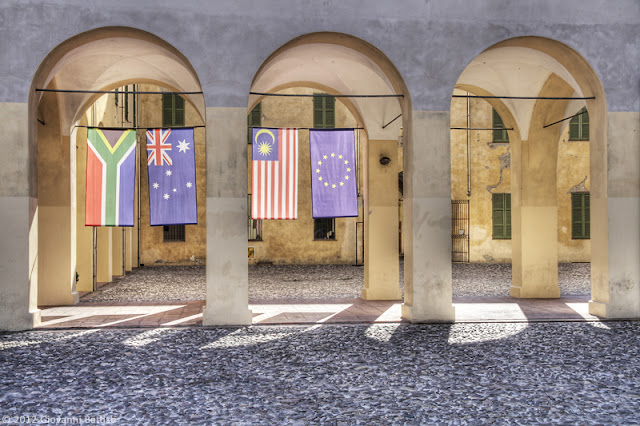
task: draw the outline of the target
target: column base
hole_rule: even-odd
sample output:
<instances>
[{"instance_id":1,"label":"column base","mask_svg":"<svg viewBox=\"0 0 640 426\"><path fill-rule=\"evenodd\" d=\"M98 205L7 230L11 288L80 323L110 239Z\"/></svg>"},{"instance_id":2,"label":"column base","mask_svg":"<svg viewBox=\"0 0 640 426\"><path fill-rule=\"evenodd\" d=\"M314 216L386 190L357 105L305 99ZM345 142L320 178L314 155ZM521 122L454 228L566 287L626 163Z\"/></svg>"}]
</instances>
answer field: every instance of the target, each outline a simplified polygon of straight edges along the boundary
<instances>
[{"instance_id":1,"label":"column base","mask_svg":"<svg viewBox=\"0 0 640 426\"><path fill-rule=\"evenodd\" d=\"M395 301L402 300L402 292L400 288L396 287L397 288L381 289L363 288L361 293L363 300L368 300Z\"/></svg>"},{"instance_id":2,"label":"column base","mask_svg":"<svg viewBox=\"0 0 640 426\"><path fill-rule=\"evenodd\" d=\"M589 314L592 315L603 318L607 318L607 304L591 300L588 302L589 306Z\"/></svg>"},{"instance_id":3,"label":"column base","mask_svg":"<svg viewBox=\"0 0 640 426\"><path fill-rule=\"evenodd\" d=\"M426 311L417 309L411 305L404 303L401 308L402 310L402 318L409 320L412 323L451 323L455 322L455 309L452 305L444 306L440 306L436 309Z\"/></svg>"},{"instance_id":4,"label":"column base","mask_svg":"<svg viewBox=\"0 0 640 426\"><path fill-rule=\"evenodd\" d=\"M252 325L253 312L247 308L231 310L222 306L217 307L215 306L205 306L203 310L203 326L246 325Z\"/></svg>"},{"instance_id":5,"label":"column base","mask_svg":"<svg viewBox=\"0 0 640 426\"><path fill-rule=\"evenodd\" d=\"M0 331L17 331L30 330L41 323L41 309L36 309L29 312L24 315L14 315L9 318L0 318Z\"/></svg>"},{"instance_id":6,"label":"column base","mask_svg":"<svg viewBox=\"0 0 640 426\"><path fill-rule=\"evenodd\" d=\"M522 287L512 286L510 288L510 296L517 298L538 298L542 299L547 298L561 298L561 292L559 286L552 288L538 289L528 290Z\"/></svg>"}]
</instances>

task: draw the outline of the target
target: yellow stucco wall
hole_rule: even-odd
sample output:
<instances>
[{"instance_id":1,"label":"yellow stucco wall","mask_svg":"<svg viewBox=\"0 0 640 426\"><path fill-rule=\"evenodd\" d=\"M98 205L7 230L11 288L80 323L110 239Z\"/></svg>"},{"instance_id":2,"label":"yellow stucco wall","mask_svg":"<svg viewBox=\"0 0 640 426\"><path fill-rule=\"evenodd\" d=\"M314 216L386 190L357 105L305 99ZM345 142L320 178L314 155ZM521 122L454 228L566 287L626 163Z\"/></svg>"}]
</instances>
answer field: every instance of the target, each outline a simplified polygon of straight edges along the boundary
<instances>
[{"instance_id":1,"label":"yellow stucco wall","mask_svg":"<svg viewBox=\"0 0 640 426\"><path fill-rule=\"evenodd\" d=\"M336 218L335 223L335 240L314 240L314 224L312 216L311 193L311 181L309 141L309 131L301 128L298 135L299 150L298 213L298 220L262 220L262 241L249 241L248 246L254 249L254 259L248 259L250 263L260 262L314 264L333 263L352 264L356 263L356 222L362 222L362 199L359 198L359 218ZM299 127L306 128L313 127L313 97L266 97L261 100L262 116L262 127ZM343 103L337 98L335 126L346 128L357 127L356 120ZM313 94L321 91L305 88L288 88L277 93ZM251 194L251 179L252 145L247 146L249 170L247 192ZM366 143L365 131L360 131L360 145ZM362 150L360 150L360 164L362 164ZM360 239L362 226L358 232ZM361 261L361 253L357 257Z\"/></svg>"},{"instance_id":2,"label":"yellow stucco wall","mask_svg":"<svg viewBox=\"0 0 640 426\"><path fill-rule=\"evenodd\" d=\"M469 200L469 255L470 262L511 262L511 240L492 239L492 193L511 193L510 146L505 143L492 143L492 131L470 130L471 174L471 195L467 196L467 130L451 130L451 200ZM557 179L558 233L559 262L590 262L590 240L572 240L571 235L571 224L570 191L579 187L584 180L584 190L589 191L589 142L580 142L568 141L568 124L562 134L558 149ZM482 99L469 99L470 128L492 128L492 106ZM453 98L451 105L451 127L467 127L467 98ZM466 94L465 90L456 90L453 94Z\"/></svg>"}]
</instances>

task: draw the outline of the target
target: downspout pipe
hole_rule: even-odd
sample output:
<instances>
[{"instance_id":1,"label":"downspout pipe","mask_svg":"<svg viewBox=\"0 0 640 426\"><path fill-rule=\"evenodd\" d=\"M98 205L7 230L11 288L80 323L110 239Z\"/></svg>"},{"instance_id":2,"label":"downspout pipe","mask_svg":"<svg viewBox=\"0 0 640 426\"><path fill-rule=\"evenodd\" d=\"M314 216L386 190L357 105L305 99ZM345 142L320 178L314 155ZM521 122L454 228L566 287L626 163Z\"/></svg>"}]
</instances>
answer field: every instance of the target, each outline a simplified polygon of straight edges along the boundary
<instances>
[{"instance_id":1,"label":"downspout pipe","mask_svg":"<svg viewBox=\"0 0 640 426\"><path fill-rule=\"evenodd\" d=\"M466 110L467 116L467 128L466 132L467 142L467 196L471 196L471 164L470 141L470 101L469 92L467 92L467 106Z\"/></svg>"}]
</instances>

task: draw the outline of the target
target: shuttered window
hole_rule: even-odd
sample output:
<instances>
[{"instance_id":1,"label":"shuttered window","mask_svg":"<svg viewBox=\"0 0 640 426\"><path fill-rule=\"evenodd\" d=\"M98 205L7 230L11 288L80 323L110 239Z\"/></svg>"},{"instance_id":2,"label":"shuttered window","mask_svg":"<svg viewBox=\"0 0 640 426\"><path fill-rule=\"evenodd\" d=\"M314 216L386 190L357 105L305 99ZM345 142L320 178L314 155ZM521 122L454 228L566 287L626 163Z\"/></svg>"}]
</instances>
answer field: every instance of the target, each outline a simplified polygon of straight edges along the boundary
<instances>
[{"instance_id":1,"label":"shuttered window","mask_svg":"<svg viewBox=\"0 0 640 426\"><path fill-rule=\"evenodd\" d=\"M326 96L322 94L315 94L313 98L314 120L313 128L335 128L335 98L330 96Z\"/></svg>"},{"instance_id":2,"label":"shuttered window","mask_svg":"<svg viewBox=\"0 0 640 426\"><path fill-rule=\"evenodd\" d=\"M590 193L572 193L571 196L572 218L572 239L590 239Z\"/></svg>"},{"instance_id":3,"label":"shuttered window","mask_svg":"<svg viewBox=\"0 0 640 426\"><path fill-rule=\"evenodd\" d=\"M493 239L511 239L511 194L507 193L492 193L493 231Z\"/></svg>"},{"instance_id":4,"label":"shuttered window","mask_svg":"<svg viewBox=\"0 0 640 426\"><path fill-rule=\"evenodd\" d=\"M184 98L175 94L167 93L162 95L162 127L185 126L185 103Z\"/></svg>"},{"instance_id":5,"label":"shuttered window","mask_svg":"<svg viewBox=\"0 0 640 426\"><path fill-rule=\"evenodd\" d=\"M589 141L589 115L585 106L577 113L580 115L577 115L570 120L569 129L569 140L574 141Z\"/></svg>"},{"instance_id":6,"label":"shuttered window","mask_svg":"<svg viewBox=\"0 0 640 426\"><path fill-rule=\"evenodd\" d=\"M495 109L492 110L493 114L492 127L494 128L493 133L493 143L508 143L509 141L507 130L501 130L506 128L502 119L498 113Z\"/></svg>"},{"instance_id":7,"label":"shuttered window","mask_svg":"<svg viewBox=\"0 0 640 426\"><path fill-rule=\"evenodd\" d=\"M262 125L261 120L262 115L261 112L261 103L258 103L250 113L249 113L247 118L248 130L247 136L248 140L248 144L252 144L252 137L253 133L252 131L252 127L258 127Z\"/></svg>"}]
</instances>

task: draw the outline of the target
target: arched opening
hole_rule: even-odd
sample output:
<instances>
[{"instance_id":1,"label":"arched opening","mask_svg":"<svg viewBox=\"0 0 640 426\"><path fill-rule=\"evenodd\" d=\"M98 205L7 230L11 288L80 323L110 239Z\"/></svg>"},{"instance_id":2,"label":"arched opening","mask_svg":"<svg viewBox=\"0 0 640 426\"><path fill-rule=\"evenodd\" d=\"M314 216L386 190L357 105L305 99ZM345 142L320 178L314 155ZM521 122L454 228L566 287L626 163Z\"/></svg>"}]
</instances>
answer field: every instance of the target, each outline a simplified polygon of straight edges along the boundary
<instances>
[{"instance_id":1,"label":"arched opening","mask_svg":"<svg viewBox=\"0 0 640 426\"><path fill-rule=\"evenodd\" d=\"M37 259L37 278L32 278L32 289L40 306L75 304L78 300L78 291L90 291L95 281L109 280L113 275L120 275L138 264L138 223L131 227L100 227L95 230L84 227L84 161L86 154L87 125L123 128L148 127L164 127L160 122L144 122L135 117L140 102L153 102L130 92L140 91L140 85L147 90L186 92L183 96L194 118L189 124L205 122L204 99L196 73L184 56L174 48L154 35L133 28L110 27L90 31L71 38L54 49L41 64L33 79L29 101L29 141L32 154L30 189L37 197L38 238L30 248ZM137 138L138 159L146 157L144 133L141 129ZM102 91L112 92L118 88L128 90L125 94L111 94L95 93ZM204 130L200 129L201 151L204 156ZM138 206L141 193L137 191ZM137 168L138 182L141 169ZM155 95L155 104L161 98Z\"/></svg>"},{"instance_id":2,"label":"arched opening","mask_svg":"<svg viewBox=\"0 0 640 426\"><path fill-rule=\"evenodd\" d=\"M316 33L299 37L281 47L264 62L252 82L248 104L249 125L269 127L298 127L300 178L298 182L298 221L276 221L262 220L259 224L249 218L249 236L260 226L262 237L249 242L251 263L341 264L345 265L364 264L364 283L352 297L362 296L364 300L401 300L402 292L399 282L401 243L399 236L401 209L398 176L403 170L402 143L411 124L411 103L407 89L399 73L382 52L364 41L348 35L333 33ZM312 214L311 180L314 176L310 167L309 128L355 128L358 191L358 217L314 219ZM329 94L331 121L319 124L314 118L314 99ZM252 192L252 148L249 144L248 194Z\"/></svg>"},{"instance_id":3,"label":"arched opening","mask_svg":"<svg viewBox=\"0 0 640 426\"><path fill-rule=\"evenodd\" d=\"M602 314L598 307L608 291L607 180L607 111L604 93L598 77L582 57L569 47L556 41L537 37L520 37L501 42L487 49L471 61L459 78L453 94L451 111L452 198L469 203L466 261L512 263L511 288L504 295L526 298L558 298L561 294L558 282L558 263L591 262L591 314ZM588 137L573 137L568 128L576 123L574 118L583 108L588 110Z\"/></svg>"}]
</instances>

